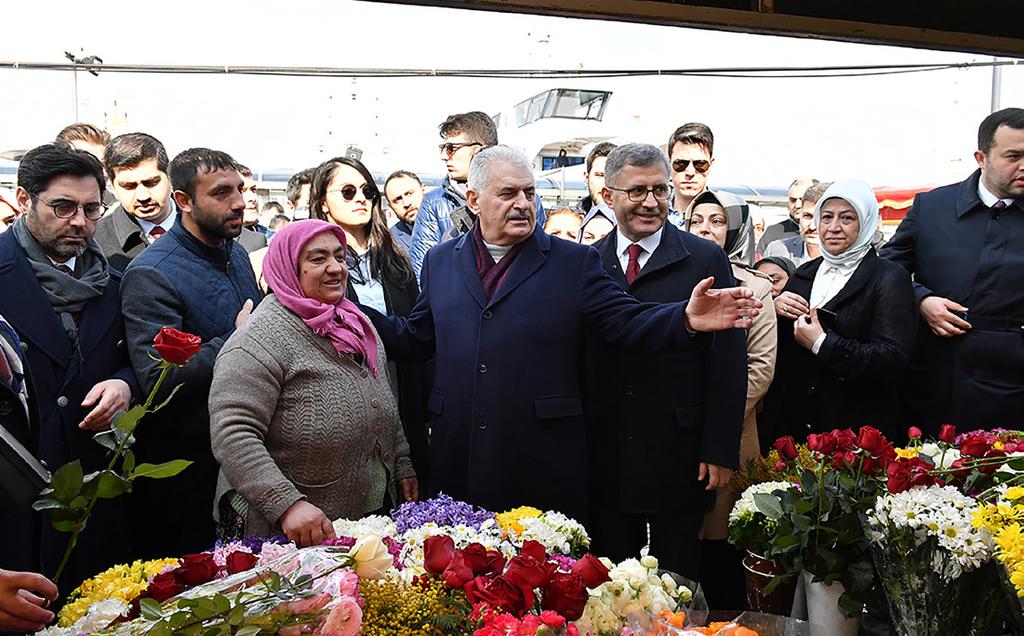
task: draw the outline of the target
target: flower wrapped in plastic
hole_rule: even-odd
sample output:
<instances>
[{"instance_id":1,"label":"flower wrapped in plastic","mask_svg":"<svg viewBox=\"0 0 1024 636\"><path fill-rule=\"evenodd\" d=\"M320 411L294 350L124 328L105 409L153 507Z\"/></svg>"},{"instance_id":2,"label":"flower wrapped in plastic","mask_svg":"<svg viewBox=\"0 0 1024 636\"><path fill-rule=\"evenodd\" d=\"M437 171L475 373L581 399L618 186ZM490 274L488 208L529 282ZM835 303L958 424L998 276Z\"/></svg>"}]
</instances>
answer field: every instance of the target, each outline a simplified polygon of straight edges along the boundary
<instances>
[{"instance_id":1,"label":"flower wrapped in plastic","mask_svg":"<svg viewBox=\"0 0 1024 636\"><path fill-rule=\"evenodd\" d=\"M952 486L916 486L903 492L880 496L873 507L864 517L864 526L878 574L887 598L894 627L900 635L922 636L990 634L996 631L1001 620L1002 596L992 594L993 587L999 585L998 573L991 563L992 539L986 528L972 525L972 517L978 507L978 503Z\"/></svg>"}]
</instances>

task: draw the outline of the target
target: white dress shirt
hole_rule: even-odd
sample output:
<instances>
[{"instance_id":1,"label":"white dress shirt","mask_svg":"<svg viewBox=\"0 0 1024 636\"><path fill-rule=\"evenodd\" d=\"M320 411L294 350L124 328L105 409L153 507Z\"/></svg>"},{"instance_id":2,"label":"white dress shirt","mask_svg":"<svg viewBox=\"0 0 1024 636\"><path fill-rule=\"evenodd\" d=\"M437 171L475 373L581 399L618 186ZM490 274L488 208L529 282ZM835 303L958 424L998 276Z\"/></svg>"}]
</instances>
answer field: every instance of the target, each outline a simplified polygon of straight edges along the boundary
<instances>
[{"instance_id":1,"label":"white dress shirt","mask_svg":"<svg viewBox=\"0 0 1024 636\"><path fill-rule=\"evenodd\" d=\"M639 267L642 270L655 249L659 246L663 231L663 228L659 228L656 232L636 242L643 250L637 259ZM623 274L626 271L629 259L628 249L634 242L627 238L622 234L621 229L617 228L616 233L617 244L616 245L616 252Z\"/></svg>"},{"instance_id":2,"label":"white dress shirt","mask_svg":"<svg viewBox=\"0 0 1024 636\"><path fill-rule=\"evenodd\" d=\"M833 266L823 260L816 273L812 285L809 304L812 309L821 307L831 300L842 290L852 277L861 261L857 261L844 266ZM827 334L821 334L812 345L812 352L816 356Z\"/></svg>"},{"instance_id":3,"label":"white dress shirt","mask_svg":"<svg viewBox=\"0 0 1024 636\"><path fill-rule=\"evenodd\" d=\"M55 260L48 255L47 257L55 267L59 265L66 265L74 273L77 257L72 256L62 263Z\"/></svg>"},{"instance_id":4,"label":"white dress shirt","mask_svg":"<svg viewBox=\"0 0 1024 636\"><path fill-rule=\"evenodd\" d=\"M156 224L144 219L138 219L140 227L147 242L152 243L154 239L150 234L154 227L160 226L165 232L170 230L176 219L177 212L175 207L172 206L172 211L165 220L158 224Z\"/></svg>"},{"instance_id":5,"label":"white dress shirt","mask_svg":"<svg viewBox=\"0 0 1024 636\"><path fill-rule=\"evenodd\" d=\"M984 205L990 208L996 204L1000 200L1004 201L1007 206L1013 205L1015 201L1014 199L1001 199L989 191L984 185L981 179L979 179L978 191L979 197Z\"/></svg>"}]
</instances>

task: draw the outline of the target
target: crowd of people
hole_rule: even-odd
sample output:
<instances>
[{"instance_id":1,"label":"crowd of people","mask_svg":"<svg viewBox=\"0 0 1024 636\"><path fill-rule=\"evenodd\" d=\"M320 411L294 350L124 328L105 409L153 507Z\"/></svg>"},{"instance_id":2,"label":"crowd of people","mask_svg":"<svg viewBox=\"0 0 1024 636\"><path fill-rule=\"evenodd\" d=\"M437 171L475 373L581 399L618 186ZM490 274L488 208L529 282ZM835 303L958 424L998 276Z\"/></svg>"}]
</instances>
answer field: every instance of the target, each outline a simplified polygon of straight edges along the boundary
<instances>
[{"instance_id":1,"label":"crowd of people","mask_svg":"<svg viewBox=\"0 0 1024 636\"><path fill-rule=\"evenodd\" d=\"M671 133L665 150L645 143L596 144L584 163L588 195L576 206L543 210L529 157L499 142L492 119L479 111L452 115L439 125L445 183L428 193L414 173L395 169L380 188L362 161L342 156L295 174L287 184L287 205L260 202L252 172L225 151L191 147L170 160L161 141L143 132L110 137L94 126L76 123L20 160L15 193L0 203L0 426L53 469L77 459L86 473L106 467L106 452L92 437L153 390L161 370L151 342L163 326L200 336L200 351L185 365L171 369L160 398L174 397L135 431L139 461L190 460L192 465L174 479L136 482L129 496L100 500L61 581L49 582L68 540L42 512L8 510L0 525L0 630L29 631L53 619L46 603L112 563L199 552L221 538L283 533L301 546L332 538L332 519L375 513L439 492L497 511L525 504L573 515L591 530L594 551L618 560L647 548L668 568L705 583L711 604L738 608L736 557L725 543L733 473L777 438L869 424L898 439L909 424L934 433L943 422L965 427L1024 426L1024 287L1014 276L1024 261L1024 109L1008 108L987 116L978 129L977 170L964 181L921 194L891 240L882 240L878 204L868 183L797 178L788 189L790 218L769 228L743 198L707 186L714 162L714 135L704 123L685 124Z\"/></svg>"}]
</instances>

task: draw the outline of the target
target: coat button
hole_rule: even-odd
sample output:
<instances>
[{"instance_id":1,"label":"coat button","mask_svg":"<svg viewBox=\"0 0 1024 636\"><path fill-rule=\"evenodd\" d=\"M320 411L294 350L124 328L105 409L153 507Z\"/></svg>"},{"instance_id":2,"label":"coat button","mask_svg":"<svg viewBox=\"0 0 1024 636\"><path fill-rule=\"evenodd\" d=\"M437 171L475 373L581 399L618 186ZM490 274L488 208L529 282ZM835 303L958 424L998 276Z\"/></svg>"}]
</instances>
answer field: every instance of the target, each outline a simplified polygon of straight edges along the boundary
<instances>
[{"instance_id":1,"label":"coat button","mask_svg":"<svg viewBox=\"0 0 1024 636\"><path fill-rule=\"evenodd\" d=\"M810 386L807 390L808 395L814 395L815 393L815 388L814 386Z\"/></svg>"},{"instance_id":2,"label":"coat button","mask_svg":"<svg viewBox=\"0 0 1024 636\"><path fill-rule=\"evenodd\" d=\"M634 438L634 433L632 429L626 429L625 434L626 439L629 440L633 440Z\"/></svg>"},{"instance_id":3,"label":"coat button","mask_svg":"<svg viewBox=\"0 0 1024 636\"><path fill-rule=\"evenodd\" d=\"M0 401L0 416L4 416L8 415L12 412L13 408L11 401L7 400L2 400L4 401Z\"/></svg>"},{"instance_id":4,"label":"coat button","mask_svg":"<svg viewBox=\"0 0 1024 636\"><path fill-rule=\"evenodd\" d=\"M490 310L486 310L483 314L483 318L486 319L491 319L493 316L493 312Z\"/></svg>"},{"instance_id":5,"label":"coat button","mask_svg":"<svg viewBox=\"0 0 1024 636\"><path fill-rule=\"evenodd\" d=\"M487 428L487 422L484 418L479 421L478 428L482 430L483 430Z\"/></svg>"},{"instance_id":6,"label":"coat button","mask_svg":"<svg viewBox=\"0 0 1024 636\"><path fill-rule=\"evenodd\" d=\"M27 353L29 349L27 342L23 341L21 343L21 347L22 351Z\"/></svg>"},{"instance_id":7,"label":"coat button","mask_svg":"<svg viewBox=\"0 0 1024 636\"><path fill-rule=\"evenodd\" d=\"M374 408L378 408L380 407L380 403L378 399L374 398L373 398L370 403L371 407Z\"/></svg>"},{"instance_id":8,"label":"coat button","mask_svg":"<svg viewBox=\"0 0 1024 636\"><path fill-rule=\"evenodd\" d=\"M57 402L58 406L63 408L67 406L69 402L68 398L64 396L59 396L57 400Z\"/></svg>"},{"instance_id":9,"label":"coat button","mask_svg":"<svg viewBox=\"0 0 1024 636\"><path fill-rule=\"evenodd\" d=\"M365 369L361 371L360 374L362 378L366 378L368 377L368 373Z\"/></svg>"},{"instance_id":10,"label":"coat button","mask_svg":"<svg viewBox=\"0 0 1024 636\"><path fill-rule=\"evenodd\" d=\"M624 387L624 392L625 396L629 397L633 395L633 387L628 385Z\"/></svg>"},{"instance_id":11,"label":"coat button","mask_svg":"<svg viewBox=\"0 0 1024 636\"><path fill-rule=\"evenodd\" d=\"M482 374L487 372L487 366L485 363L481 363L478 368L480 373Z\"/></svg>"}]
</instances>

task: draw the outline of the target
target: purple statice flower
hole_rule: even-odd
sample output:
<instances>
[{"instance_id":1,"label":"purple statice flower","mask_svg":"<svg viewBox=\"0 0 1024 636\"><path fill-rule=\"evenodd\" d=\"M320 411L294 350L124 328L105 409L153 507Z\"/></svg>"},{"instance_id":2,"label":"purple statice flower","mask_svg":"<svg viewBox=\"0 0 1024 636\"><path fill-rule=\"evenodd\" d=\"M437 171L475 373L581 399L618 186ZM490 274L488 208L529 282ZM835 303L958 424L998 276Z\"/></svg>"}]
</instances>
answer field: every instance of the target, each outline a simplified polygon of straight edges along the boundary
<instances>
[{"instance_id":1,"label":"purple statice flower","mask_svg":"<svg viewBox=\"0 0 1024 636\"><path fill-rule=\"evenodd\" d=\"M551 562L556 563L559 571L567 573L571 571L577 560L571 557L559 554L553 554L548 555L548 561Z\"/></svg>"},{"instance_id":2,"label":"purple statice flower","mask_svg":"<svg viewBox=\"0 0 1024 636\"><path fill-rule=\"evenodd\" d=\"M241 540L241 544L249 548L253 554L259 555L263 548L264 544L271 543L281 545L289 543L287 537L283 535L270 535L272 536L252 537L247 537Z\"/></svg>"},{"instance_id":3,"label":"purple statice flower","mask_svg":"<svg viewBox=\"0 0 1024 636\"><path fill-rule=\"evenodd\" d=\"M441 526L465 525L479 531L481 524L489 520L496 520L495 514L467 503L454 500L441 492L436 498L418 502L405 502L390 514L395 521L399 534L431 522Z\"/></svg>"},{"instance_id":4,"label":"purple statice flower","mask_svg":"<svg viewBox=\"0 0 1024 636\"><path fill-rule=\"evenodd\" d=\"M349 548L356 544L356 540L354 537L346 536L340 536L333 539L328 539L323 542L323 545L328 546L336 546Z\"/></svg>"},{"instance_id":5,"label":"purple statice flower","mask_svg":"<svg viewBox=\"0 0 1024 636\"><path fill-rule=\"evenodd\" d=\"M387 546L389 553L392 554L394 567L398 570L404 569L404 566L401 561L400 558L401 551L403 547L403 543L391 537L386 536L382 538L383 543Z\"/></svg>"}]
</instances>

